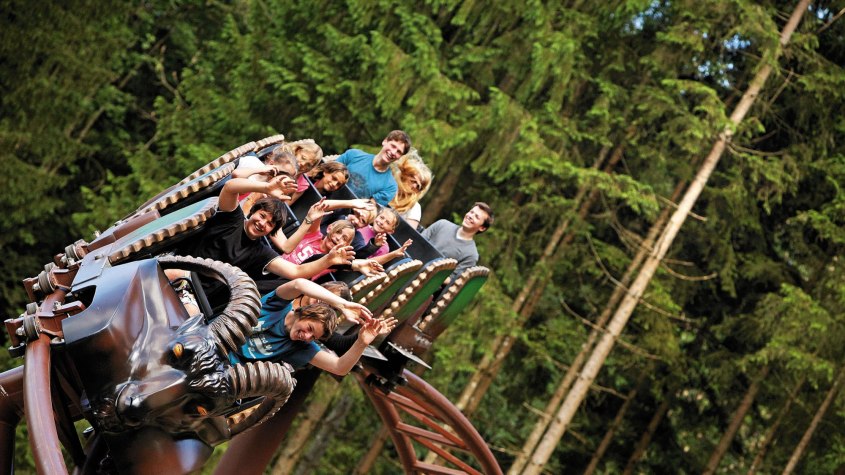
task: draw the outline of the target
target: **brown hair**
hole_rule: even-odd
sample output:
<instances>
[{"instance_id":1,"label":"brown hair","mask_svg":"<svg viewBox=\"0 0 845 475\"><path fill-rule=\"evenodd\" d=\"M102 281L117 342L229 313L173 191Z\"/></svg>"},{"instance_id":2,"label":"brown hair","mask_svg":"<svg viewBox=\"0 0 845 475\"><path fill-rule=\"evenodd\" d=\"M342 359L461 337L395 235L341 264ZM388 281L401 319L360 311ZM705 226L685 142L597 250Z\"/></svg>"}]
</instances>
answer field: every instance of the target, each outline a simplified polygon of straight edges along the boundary
<instances>
[{"instance_id":1,"label":"brown hair","mask_svg":"<svg viewBox=\"0 0 845 475\"><path fill-rule=\"evenodd\" d=\"M401 130L393 130L386 136L385 140L390 141L394 141L402 143L404 145L403 150L403 154L407 154L411 147L411 140L409 135L405 132Z\"/></svg>"},{"instance_id":2,"label":"brown hair","mask_svg":"<svg viewBox=\"0 0 845 475\"><path fill-rule=\"evenodd\" d=\"M418 155L417 150L412 148L409 152L392 165L392 170L397 186L397 192L394 198L390 201L390 206L399 212L404 213L411 209L429 190L432 180L432 173L428 166L426 166L421 157ZM419 192L413 189L405 182L415 175L419 180L421 187Z\"/></svg>"},{"instance_id":3,"label":"brown hair","mask_svg":"<svg viewBox=\"0 0 845 475\"><path fill-rule=\"evenodd\" d=\"M328 304L323 302L318 302L294 309L294 316L296 320L312 320L322 325L324 329L323 334L319 340L324 340L331 336L337 327L338 321L338 316L334 308Z\"/></svg>"},{"instance_id":4,"label":"brown hair","mask_svg":"<svg viewBox=\"0 0 845 475\"><path fill-rule=\"evenodd\" d=\"M327 174L332 174L338 172L342 172L346 180L348 181L349 173L345 164L335 161L320 162L309 174L313 182L320 180Z\"/></svg>"},{"instance_id":5,"label":"brown hair","mask_svg":"<svg viewBox=\"0 0 845 475\"><path fill-rule=\"evenodd\" d=\"M484 230L479 230L479 233L486 231L493 224L494 220L494 214L492 209L487 203L483 202L475 202L473 207L478 207L488 215L487 219L483 222Z\"/></svg>"},{"instance_id":6,"label":"brown hair","mask_svg":"<svg viewBox=\"0 0 845 475\"><path fill-rule=\"evenodd\" d=\"M322 284L322 288L323 287L328 290L332 293L348 301L352 301L352 295L349 286L346 282L342 281L330 281Z\"/></svg>"},{"instance_id":7,"label":"brown hair","mask_svg":"<svg viewBox=\"0 0 845 475\"><path fill-rule=\"evenodd\" d=\"M274 234L283 226L287 219L287 209L282 201L274 197L264 197L256 201L250 209L248 216L248 218L258 211L263 210L270 214L274 226L270 233L270 234Z\"/></svg>"}]
</instances>

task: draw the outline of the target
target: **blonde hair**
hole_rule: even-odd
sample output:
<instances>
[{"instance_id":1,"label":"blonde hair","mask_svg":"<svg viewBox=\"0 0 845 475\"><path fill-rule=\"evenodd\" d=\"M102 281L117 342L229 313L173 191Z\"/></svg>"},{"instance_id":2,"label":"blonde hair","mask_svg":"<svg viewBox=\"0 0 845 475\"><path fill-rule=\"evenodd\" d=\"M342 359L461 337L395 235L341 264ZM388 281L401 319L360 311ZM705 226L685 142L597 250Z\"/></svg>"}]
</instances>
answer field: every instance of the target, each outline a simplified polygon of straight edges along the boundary
<instances>
[{"instance_id":1,"label":"blonde hair","mask_svg":"<svg viewBox=\"0 0 845 475\"><path fill-rule=\"evenodd\" d=\"M277 147L268 154L264 159L264 164L271 165L288 166L292 169L294 174L299 174L299 166L295 156L288 151L283 149L283 147Z\"/></svg>"},{"instance_id":2,"label":"blonde hair","mask_svg":"<svg viewBox=\"0 0 845 475\"><path fill-rule=\"evenodd\" d=\"M409 152L392 165L392 172L396 181L398 190L393 200L389 203L391 207L400 213L404 213L411 209L429 190L432 180L432 172L425 164L414 147ZM415 176L418 178L421 188L419 192L411 188L408 182Z\"/></svg>"},{"instance_id":3,"label":"blonde hair","mask_svg":"<svg viewBox=\"0 0 845 475\"><path fill-rule=\"evenodd\" d=\"M345 229L350 229L354 232L355 228L352 223L344 219L342 219L329 224L326 230L326 237L331 235L340 230L341 231ZM354 233L352 237L354 238Z\"/></svg>"},{"instance_id":4,"label":"blonde hair","mask_svg":"<svg viewBox=\"0 0 845 475\"><path fill-rule=\"evenodd\" d=\"M362 218L366 225L370 225L374 222L377 215L379 211L378 206L372 198L368 199L374 206L364 209L358 209L359 214L361 218Z\"/></svg>"},{"instance_id":5,"label":"blonde hair","mask_svg":"<svg viewBox=\"0 0 845 475\"><path fill-rule=\"evenodd\" d=\"M283 145L282 148L291 153L295 156L298 163L300 174L306 174L321 162L323 155L321 147L312 140L308 139Z\"/></svg>"}]
</instances>

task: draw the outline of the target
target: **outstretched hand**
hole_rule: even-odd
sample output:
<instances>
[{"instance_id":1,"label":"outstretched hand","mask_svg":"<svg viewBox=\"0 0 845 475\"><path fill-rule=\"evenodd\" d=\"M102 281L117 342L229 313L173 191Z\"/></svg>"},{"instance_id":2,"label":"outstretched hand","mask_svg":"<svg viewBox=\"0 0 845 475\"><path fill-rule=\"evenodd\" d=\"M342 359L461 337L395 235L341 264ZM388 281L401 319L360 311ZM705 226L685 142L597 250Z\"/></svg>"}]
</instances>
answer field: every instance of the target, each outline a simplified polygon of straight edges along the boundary
<instances>
[{"instance_id":1,"label":"outstretched hand","mask_svg":"<svg viewBox=\"0 0 845 475\"><path fill-rule=\"evenodd\" d=\"M364 324L359 331L359 339L363 342L368 345L379 335L387 335L397 326L397 319L390 317L385 319L385 318L374 319Z\"/></svg>"},{"instance_id":2,"label":"outstretched hand","mask_svg":"<svg viewBox=\"0 0 845 475\"><path fill-rule=\"evenodd\" d=\"M355 199L349 200L349 206L354 209L369 210L376 210L376 203L370 199L365 199L359 198Z\"/></svg>"},{"instance_id":3,"label":"outstretched hand","mask_svg":"<svg viewBox=\"0 0 845 475\"><path fill-rule=\"evenodd\" d=\"M352 264L355 255L353 247L351 246L339 244L331 249L328 254L329 258L329 265L332 266L337 265Z\"/></svg>"},{"instance_id":4,"label":"outstretched hand","mask_svg":"<svg viewBox=\"0 0 845 475\"><path fill-rule=\"evenodd\" d=\"M296 181L285 175L279 175L272 178L268 183L267 194L282 200L285 201L290 200L290 194L296 191Z\"/></svg>"},{"instance_id":5,"label":"outstretched hand","mask_svg":"<svg viewBox=\"0 0 845 475\"><path fill-rule=\"evenodd\" d=\"M408 248L412 245L413 241L412 239L407 239L401 246L394 251L395 252L397 256L404 256L405 253Z\"/></svg>"},{"instance_id":6,"label":"outstretched hand","mask_svg":"<svg viewBox=\"0 0 845 475\"><path fill-rule=\"evenodd\" d=\"M375 246L380 248L381 247L385 244L387 240L387 236L386 233L376 233L374 237L373 238L373 242Z\"/></svg>"},{"instance_id":7,"label":"outstretched hand","mask_svg":"<svg viewBox=\"0 0 845 475\"><path fill-rule=\"evenodd\" d=\"M277 176L281 173L277 167L270 165L262 165L262 167L257 169L256 174L267 178L265 181L269 181L269 179Z\"/></svg>"},{"instance_id":8,"label":"outstretched hand","mask_svg":"<svg viewBox=\"0 0 845 475\"><path fill-rule=\"evenodd\" d=\"M325 202L325 198L321 198L318 202L314 203L309 209L306 215L306 221L311 222L315 221L322 218L329 213L327 206Z\"/></svg>"},{"instance_id":9,"label":"outstretched hand","mask_svg":"<svg viewBox=\"0 0 845 475\"><path fill-rule=\"evenodd\" d=\"M351 323L356 324L364 324L372 321L372 313L366 306L353 302L346 302L341 310L345 319Z\"/></svg>"},{"instance_id":10,"label":"outstretched hand","mask_svg":"<svg viewBox=\"0 0 845 475\"><path fill-rule=\"evenodd\" d=\"M370 259L355 259L352 263L352 269L357 272L361 273L368 277L374 276L384 272L382 265L378 262L374 260Z\"/></svg>"}]
</instances>

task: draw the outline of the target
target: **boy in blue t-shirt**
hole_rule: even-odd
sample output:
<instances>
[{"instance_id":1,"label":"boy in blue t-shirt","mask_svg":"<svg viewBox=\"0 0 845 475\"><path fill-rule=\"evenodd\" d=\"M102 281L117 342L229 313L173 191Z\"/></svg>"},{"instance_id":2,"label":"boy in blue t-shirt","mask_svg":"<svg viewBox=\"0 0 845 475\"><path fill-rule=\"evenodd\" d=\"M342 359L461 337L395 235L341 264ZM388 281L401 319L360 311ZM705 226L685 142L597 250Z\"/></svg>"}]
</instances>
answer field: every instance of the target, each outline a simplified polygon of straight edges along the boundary
<instances>
[{"instance_id":1,"label":"boy in blue t-shirt","mask_svg":"<svg viewBox=\"0 0 845 475\"><path fill-rule=\"evenodd\" d=\"M381 206L387 206L394 197L398 188L395 180L390 170L390 164L396 161L408 152L411 147L411 141L408 134L400 130L394 130L383 140L381 150L375 155L356 149L349 149L335 159L347 166L349 173L348 187L358 198L374 198Z\"/></svg>"}]
</instances>

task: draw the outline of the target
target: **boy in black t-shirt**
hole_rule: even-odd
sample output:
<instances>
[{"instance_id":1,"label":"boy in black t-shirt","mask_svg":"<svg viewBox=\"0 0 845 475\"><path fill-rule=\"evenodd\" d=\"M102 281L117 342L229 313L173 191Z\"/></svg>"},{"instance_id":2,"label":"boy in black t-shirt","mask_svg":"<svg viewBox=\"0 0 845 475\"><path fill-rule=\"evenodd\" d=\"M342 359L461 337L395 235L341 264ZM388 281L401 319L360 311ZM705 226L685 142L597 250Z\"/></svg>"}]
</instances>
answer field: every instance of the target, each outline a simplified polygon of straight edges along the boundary
<instances>
[{"instance_id":1,"label":"boy in black t-shirt","mask_svg":"<svg viewBox=\"0 0 845 475\"><path fill-rule=\"evenodd\" d=\"M288 176L278 175L266 182L255 181L244 178L232 178L223 187L218 199L217 210L197 236L179 248L179 254L212 259L228 263L239 267L254 280L264 278L270 273L286 279L309 278L331 266L351 264L353 269L366 274L377 273L381 267L368 261L353 261L354 253L351 246L337 246L324 256L311 262L297 265L282 259L262 238L275 231L285 222L286 214L282 201L297 187L295 181ZM255 203L248 216L244 216L237 200L238 194L258 192L268 195ZM177 269L169 269L166 273L171 280L186 276L185 272ZM274 168L263 173L273 173Z\"/></svg>"}]
</instances>

